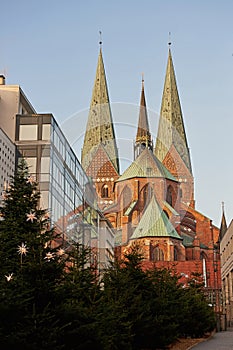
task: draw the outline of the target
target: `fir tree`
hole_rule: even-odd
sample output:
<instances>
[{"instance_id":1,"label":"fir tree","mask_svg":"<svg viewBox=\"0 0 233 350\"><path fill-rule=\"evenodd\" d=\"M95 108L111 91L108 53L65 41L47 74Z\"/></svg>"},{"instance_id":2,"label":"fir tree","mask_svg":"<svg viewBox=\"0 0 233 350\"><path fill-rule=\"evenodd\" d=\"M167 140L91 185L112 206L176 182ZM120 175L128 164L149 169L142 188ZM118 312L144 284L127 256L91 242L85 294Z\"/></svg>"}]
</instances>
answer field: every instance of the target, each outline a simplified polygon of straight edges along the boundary
<instances>
[{"instance_id":1,"label":"fir tree","mask_svg":"<svg viewBox=\"0 0 233 350\"><path fill-rule=\"evenodd\" d=\"M65 261L62 257L64 252L61 248L51 243L57 238L51 228L49 216L47 211L38 207L40 195L37 185L32 176L29 175L28 168L25 161L21 160L16 173L9 188L2 195L2 204L0 210L1 217L0 226L0 336L5 349L10 348L12 349L22 342L28 345L30 349L42 349L47 347L41 343L45 342L44 333L49 334L47 341L53 333L54 329L49 333L47 327L52 325L55 319L53 302L57 284L63 274Z\"/></svg>"}]
</instances>

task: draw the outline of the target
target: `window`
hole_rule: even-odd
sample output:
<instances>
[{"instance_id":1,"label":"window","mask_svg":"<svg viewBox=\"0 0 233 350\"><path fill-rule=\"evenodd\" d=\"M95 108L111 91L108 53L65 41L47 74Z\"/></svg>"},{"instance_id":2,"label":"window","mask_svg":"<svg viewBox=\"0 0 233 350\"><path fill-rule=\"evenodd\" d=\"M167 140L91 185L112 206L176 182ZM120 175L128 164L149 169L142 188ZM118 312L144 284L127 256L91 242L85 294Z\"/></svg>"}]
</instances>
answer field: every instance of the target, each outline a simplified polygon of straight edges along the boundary
<instances>
[{"instance_id":1,"label":"window","mask_svg":"<svg viewBox=\"0 0 233 350\"><path fill-rule=\"evenodd\" d=\"M173 198L172 193L173 195L173 190L171 186L170 185L167 189L166 200L169 205L173 206Z\"/></svg>"},{"instance_id":2,"label":"window","mask_svg":"<svg viewBox=\"0 0 233 350\"><path fill-rule=\"evenodd\" d=\"M20 141L31 140L37 140L38 130L38 125L20 125L19 135L19 139Z\"/></svg>"},{"instance_id":3,"label":"window","mask_svg":"<svg viewBox=\"0 0 233 350\"><path fill-rule=\"evenodd\" d=\"M101 197L104 198L108 198L109 196L109 190L107 185L106 184L102 186L101 193Z\"/></svg>"},{"instance_id":4,"label":"window","mask_svg":"<svg viewBox=\"0 0 233 350\"><path fill-rule=\"evenodd\" d=\"M24 159L26 160L29 170L29 173L36 173L37 171L36 172L37 168L36 170L37 158L35 157L29 157Z\"/></svg>"},{"instance_id":5,"label":"window","mask_svg":"<svg viewBox=\"0 0 233 350\"><path fill-rule=\"evenodd\" d=\"M177 247L174 247L174 261L177 261L178 259L178 251Z\"/></svg>"},{"instance_id":6,"label":"window","mask_svg":"<svg viewBox=\"0 0 233 350\"><path fill-rule=\"evenodd\" d=\"M151 252L151 261L164 261L164 253L162 249L160 249L157 245L156 247L152 247Z\"/></svg>"},{"instance_id":7,"label":"window","mask_svg":"<svg viewBox=\"0 0 233 350\"><path fill-rule=\"evenodd\" d=\"M41 191L40 204L41 207L48 209L49 203L49 192L47 191Z\"/></svg>"},{"instance_id":8,"label":"window","mask_svg":"<svg viewBox=\"0 0 233 350\"><path fill-rule=\"evenodd\" d=\"M41 181L49 181L50 164L50 158L48 157L42 157L41 160Z\"/></svg>"},{"instance_id":9,"label":"window","mask_svg":"<svg viewBox=\"0 0 233 350\"><path fill-rule=\"evenodd\" d=\"M131 189L127 186L125 187L124 188L122 192L123 204L123 211L125 212L128 208L131 202L132 198L132 194Z\"/></svg>"},{"instance_id":10,"label":"window","mask_svg":"<svg viewBox=\"0 0 233 350\"><path fill-rule=\"evenodd\" d=\"M50 135L51 125L49 124L43 124L42 127L42 140L50 140Z\"/></svg>"},{"instance_id":11,"label":"window","mask_svg":"<svg viewBox=\"0 0 233 350\"><path fill-rule=\"evenodd\" d=\"M143 189L143 198L144 208L145 210L147 206L150 202L152 198L153 194L153 187L149 184L147 184Z\"/></svg>"}]
</instances>

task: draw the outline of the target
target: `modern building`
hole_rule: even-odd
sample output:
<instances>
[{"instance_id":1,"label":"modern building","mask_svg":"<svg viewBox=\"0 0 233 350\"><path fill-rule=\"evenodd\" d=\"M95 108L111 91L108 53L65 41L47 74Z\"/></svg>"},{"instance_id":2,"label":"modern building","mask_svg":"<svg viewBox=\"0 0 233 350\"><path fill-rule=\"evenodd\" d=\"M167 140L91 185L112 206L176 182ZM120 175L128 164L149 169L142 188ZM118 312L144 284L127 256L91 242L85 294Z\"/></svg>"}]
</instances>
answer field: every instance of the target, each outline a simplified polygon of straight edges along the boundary
<instances>
[{"instance_id":1,"label":"modern building","mask_svg":"<svg viewBox=\"0 0 233 350\"><path fill-rule=\"evenodd\" d=\"M106 220L98 209L96 199L96 195L92 183L84 171L78 159L61 130L52 114L47 114L19 115L16 116L16 134L15 141L19 157L24 157L28 163L30 173L38 183L41 195L40 204L41 208L48 208L51 215L51 219L57 230L63 234L65 242L78 242L93 247L98 248L100 243L104 249L105 241L108 246L106 247L107 255L112 254L113 242L114 236L112 231Z\"/></svg>"},{"instance_id":2,"label":"modern building","mask_svg":"<svg viewBox=\"0 0 233 350\"><path fill-rule=\"evenodd\" d=\"M13 176L15 171L15 145L9 138L4 131L0 128L0 193L6 189L8 187L11 180L11 176Z\"/></svg>"},{"instance_id":3,"label":"modern building","mask_svg":"<svg viewBox=\"0 0 233 350\"><path fill-rule=\"evenodd\" d=\"M31 114L36 113L34 108L29 101L23 91L19 85L7 85L4 76L0 74L0 127L5 133L13 143L15 139L16 115L19 114Z\"/></svg>"},{"instance_id":4,"label":"modern building","mask_svg":"<svg viewBox=\"0 0 233 350\"><path fill-rule=\"evenodd\" d=\"M19 85L6 85L5 77L2 75L0 75L0 150L0 171L0 193L7 184L11 175L13 175L15 170L15 144L14 146L15 138L16 114L20 113L23 114L32 113L36 113L33 107L22 90Z\"/></svg>"},{"instance_id":5,"label":"modern building","mask_svg":"<svg viewBox=\"0 0 233 350\"><path fill-rule=\"evenodd\" d=\"M41 196L39 205L43 208L48 208L51 216L51 221L62 235L65 243L79 242L89 246L95 248L97 260L102 268L113 256L114 234L111 226L97 207L95 191L91 182L82 167L78 159L61 130L52 114L37 114L19 85L6 85L4 76L0 76L0 160L1 170L0 183L2 187L6 186L9 175L13 175L18 159L23 156L26 160L31 174L38 183Z\"/></svg>"},{"instance_id":6,"label":"modern building","mask_svg":"<svg viewBox=\"0 0 233 350\"><path fill-rule=\"evenodd\" d=\"M147 113L144 80L142 84L139 116L135 116L135 125L138 125L134 143L134 160L121 175L119 169L118 150L110 104L101 46L99 55L90 109L82 151L82 165L95 184L99 203L106 217L112 224L116 232L115 241L115 253L120 256L134 245L140 245L144 254L144 268L153 268L154 266L175 268L182 277L185 284L195 274L201 275L207 292L216 311L220 310L221 285L219 247L219 229L213 225L212 220L195 209L194 181L190 153L187 140L171 51L169 46L168 57L157 137L154 143L151 135Z\"/></svg>"}]
</instances>

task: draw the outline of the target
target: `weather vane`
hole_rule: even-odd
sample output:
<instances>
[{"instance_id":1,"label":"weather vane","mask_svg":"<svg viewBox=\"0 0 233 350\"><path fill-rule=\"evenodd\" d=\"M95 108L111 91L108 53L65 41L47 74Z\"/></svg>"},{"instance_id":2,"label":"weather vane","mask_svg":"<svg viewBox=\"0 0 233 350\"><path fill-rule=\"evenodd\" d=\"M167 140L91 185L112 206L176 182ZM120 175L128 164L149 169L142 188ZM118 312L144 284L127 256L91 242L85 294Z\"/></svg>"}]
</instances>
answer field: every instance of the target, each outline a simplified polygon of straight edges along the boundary
<instances>
[{"instance_id":1,"label":"weather vane","mask_svg":"<svg viewBox=\"0 0 233 350\"><path fill-rule=\"evenodd\" d=\"M99 44L101 47L102 43L102 31L99 31Z\"/></svg>"},{"instance_id":2,"label":"weather vane","mask_svg":"<svg viewBox=\"0 0 233 350\"><path fill-rule=\"evenodd\" d=\"M168 45L171 46L171 32L169 32L169 38Z\"/></svg>"},{"instance_id":3,"label":"weather vane","mask_svg":"<svg viewBox=\"0 0 233 350\"><path fill-rule=\"evenodd\" d=\"M224 201L222 201L222 211L224 211L224 205L225 205Z\"/></svg>"}]
</instances>

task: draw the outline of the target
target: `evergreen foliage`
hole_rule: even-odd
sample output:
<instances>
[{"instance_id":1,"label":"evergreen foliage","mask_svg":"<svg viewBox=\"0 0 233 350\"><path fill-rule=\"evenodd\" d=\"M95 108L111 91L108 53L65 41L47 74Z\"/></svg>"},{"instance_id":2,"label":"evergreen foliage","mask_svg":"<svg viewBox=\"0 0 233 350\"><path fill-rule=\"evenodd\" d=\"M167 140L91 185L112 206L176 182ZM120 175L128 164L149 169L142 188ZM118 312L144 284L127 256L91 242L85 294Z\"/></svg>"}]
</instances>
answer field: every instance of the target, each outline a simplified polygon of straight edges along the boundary
<instances>
[{"instance_id":1,"label":"evergreen foliage","mask_svg":"<svg viewBox=\"0 0 233 350\"><path fill-rule=\"evenodd\" d=\"M25 161L21 160L16 174L9 188L3 194L3 202L0 210L1 214L0 229L0 333L1 345L3 349L13 349L22 344L27 349L46 349L56 342L56 319L53 310L53 303L56 289L56 285L62 276L65 263L59 253L59 247L53 247L52 243L56 237L50 226L50 221L47 211L38 208L38 201L40 197L36 182L28 173L28 168Z\"/></svg>"},{"instance_id":2,"label":"evergreen foliage","mask_svg":"<svg viewBox=\"0 0 233 350\"><path fill-rule=\"evenodd\" d=\"M126 252L122 260L115 260L99 278L96 267L91 265L93 251L76 243L65 250L55 242L58 237L50 225L50 220L46 211L38 208L39 193L37 185L29 175L26 163L22 160L10 188L4 192L0 215L0 328L1 350L18 349L21 345L26 350L41 350L45 349L58 350L82 350L86 349L105 350L123 350L164 349L179 336L199 337L214 328L215 323L213 311L208 305L203 293L202 285L198 281L198 276L194 276L185 288L179 282L179 276L172 270L155 268L151 270L143 270L143 258L138 245Z\"/></svg>"}]
</instances>

